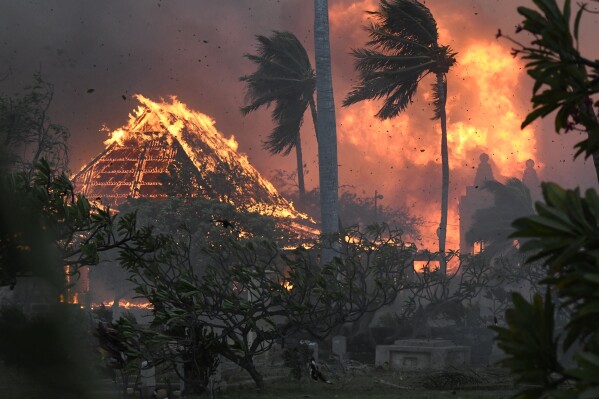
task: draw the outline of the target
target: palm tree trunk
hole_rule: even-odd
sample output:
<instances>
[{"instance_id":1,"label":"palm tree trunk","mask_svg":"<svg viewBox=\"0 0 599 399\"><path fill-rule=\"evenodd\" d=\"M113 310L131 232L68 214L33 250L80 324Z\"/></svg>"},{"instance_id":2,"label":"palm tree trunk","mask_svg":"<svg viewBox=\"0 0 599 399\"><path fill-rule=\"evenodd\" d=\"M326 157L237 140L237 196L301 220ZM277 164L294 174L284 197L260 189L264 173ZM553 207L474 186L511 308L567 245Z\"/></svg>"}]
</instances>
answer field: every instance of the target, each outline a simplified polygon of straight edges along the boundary
<instances>
[{"instance_id":1,"label":"palm tree trunk","mask_svg":"<svg viewBox=\"0 0 599 399\"><path fill-rule=\"evenodd\" d=\"M448 203L449 169L446 118L446 114L445 107L447 95L447 84L445 74L441 73L437 73L437 81L439 98L441 105L441 113L440 117L442 134L441 139L442 176L441 218L438 232L439 244L440 266L442 275L445 276L447 271L445 252L447 225Z\"/></svg>"},{"instance_id":2,"label":"palm tree trunk","mask_svg":"<svg viewBox=\"0 0 599 399\"><path fill-rule=\"evenodd\" d=\"M299 133L296 138L296 143L295 147L296 151L297 169L298 184L299 192L299 200L303 203L305 195L305 187L304 178L303 161L301 143L301 138Z\"/></svg>"},{"instance_id":3,"label":"palm tree trunk","mask_svg":"<svg viewBox=\"0 0 599 399\"><path fill-rule=\"evenodd\" d=\"M321 203L321 232L326 235L338 233L338 171L337 152L336 123L332 82L329 33L328 0L315 0L314 5L315 18L314 23L315 54L317 101L317 111L318 117L317 122L319 161L319 172ZM334 248L324 248L321 257L321 263L326 263L334 257L335 252Z\"/></svg>"}]
</instances>

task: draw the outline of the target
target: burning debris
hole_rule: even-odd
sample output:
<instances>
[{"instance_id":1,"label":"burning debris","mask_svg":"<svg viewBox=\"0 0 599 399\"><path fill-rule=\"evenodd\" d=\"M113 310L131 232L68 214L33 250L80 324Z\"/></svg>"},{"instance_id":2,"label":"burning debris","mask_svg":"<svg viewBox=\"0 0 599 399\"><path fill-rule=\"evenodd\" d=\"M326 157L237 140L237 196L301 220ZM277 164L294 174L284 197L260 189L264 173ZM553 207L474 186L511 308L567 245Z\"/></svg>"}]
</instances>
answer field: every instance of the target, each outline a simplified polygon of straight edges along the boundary
<instances>
[{"instance_id":1,"label":"burning debris","mask_svg":"<svg viewBox=\"0 0 599 399\"><path fill-rule=\"evenodd\" d=\"M140 95L134 97L142 104L130 114L128 124L111 132L104 151L83 168L73 177L73 181L80 192L90 198L99 199L109 206L117 207L129 198L145 197L159 199L174 195L179 196L202 197L230 203L241 210L313 224L308 216L297 211L290 202L281 196L270 182L262 177L258 171L249 163L247 156L237 151L238 145L233 136L228 139L215 129L213 120L206 115L193 111L174 97L168 102L154 102Z\"/></svg>"}]
</instances>

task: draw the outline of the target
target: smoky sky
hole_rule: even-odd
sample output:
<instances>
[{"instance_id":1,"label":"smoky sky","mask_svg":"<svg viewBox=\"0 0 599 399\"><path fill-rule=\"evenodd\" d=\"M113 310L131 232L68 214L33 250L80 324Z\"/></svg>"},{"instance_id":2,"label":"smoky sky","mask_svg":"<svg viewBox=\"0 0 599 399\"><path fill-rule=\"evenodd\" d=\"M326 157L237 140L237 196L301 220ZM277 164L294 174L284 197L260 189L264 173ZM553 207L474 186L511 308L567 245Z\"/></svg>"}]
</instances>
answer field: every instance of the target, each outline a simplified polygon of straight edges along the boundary
<instances>
[{"instance_id":1,"label":"smoky sky","mask_svg":"<svg viewBox=\"0 0 599 399\"><path fill-rule=\"evenodd\" d=\"M253 72L254 66L242 55L255 52L255 35L267 35L274 31L291 31L301 40L313 60L313 2L309 0L208 0L164 1L150 0L30 0L0 2L0 71L11 70L10 78L0 83L3 94L15 93L31 82L33 74L38 70L56 89L50 114L53 121L67 126L71 132L71 170L77 170L102 150L106 132L100 131L103 125L112 131L125 123L129 112L137 105L132 95L138 93L155 100L173 95L193 109L209 115L216 121L216 128L226 136L234 135L242 152L247 153L251 162L268 178L276 168L291 170L296 166L294 157L270 156L260 144L272 128L269 110L261 110L244 117L239 110L244 104L245 88L239 77ZM438 122L431 121L432 112L428 98L432 81L425 79L405 116L383 123L371 116L378 110L377 103L362 104L348 108L341 108L342 100L357 80L350 49L363 47L367 37L363 27L369 21L365 11L377 8L376 0L329 0L333 73L339 144L340 184L363 195L373 195L375 190L383 192L385 205L410 207L432 227L437 223L440 185ZM494 40L497 29L510 34L521 19L515 10L518 5L530 5L531 1L497 0L430 0L425 2L438 21L441 44L449 44L458 54L458 67L448 75L449 95L448 102L449 128L479 129L489 137L499 137L494 121L513 111L514 126L518 126L528 110L532 83L516 63L512 80L500 81L497 75L489 75L490 89L481 90L480 68L475 59L471 65L465 58L479 44L478 50L490 49L499 57L511 58L509 42ZM573 163L572 147L580 138L574 134L556 135L552 127L552 118L534 126L528 138L541 178L571 187L579 185L585 188L597 185L591 163L580 159ZM465 146L462 153L453 151L450 204L455 209L459 197L472 182L480 152L489 152L492 160L498 160L496 177L511 177L499 172L519 170L519 166L506 169L505 165L523 162L516 148L512 154L499 142ZM316 142L311 118L307 112L302 130L308 188L317 185ZM598 34L599 16L586 15L582 27L582 51L597 59L599 52L591 39ZM493 84L514 85L509 97L513 104L489 106L494 100ZM512 130L513 137L522 137L517 128ZM435 235L426 230L423 235Z\"/></svg>"}]
</instances>

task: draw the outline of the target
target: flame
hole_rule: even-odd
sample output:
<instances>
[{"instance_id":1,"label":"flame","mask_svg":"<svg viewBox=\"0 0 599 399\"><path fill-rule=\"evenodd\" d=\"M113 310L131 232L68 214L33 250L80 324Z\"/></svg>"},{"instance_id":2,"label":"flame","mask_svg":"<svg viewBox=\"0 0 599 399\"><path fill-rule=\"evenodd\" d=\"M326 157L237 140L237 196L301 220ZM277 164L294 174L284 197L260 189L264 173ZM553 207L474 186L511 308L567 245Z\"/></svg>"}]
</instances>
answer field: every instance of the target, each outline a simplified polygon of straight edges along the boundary
<instances>
[{"instance_id":1,"label":"flame","mask_svg":"<svg viewBox=\"0 0 599 399\"><path fill-rule=\"evenodd\" d=\"M495 177L500 181L506 177L521 178L526 159L534 159L539 171L544 167L543 160L538 158L535 126L520 130L520 124L529 110L529 90L523 62L510 56L510 46L494 40L492 31L485 37L485 26L442 2L427 4L437 21L440 44L450 44L457 53L457 63L448 75L447 122L450 171L450 187L447 241L446 248L455 249L459 247L459 228L458 199L465 191L465 186L472 185L479 155L484 152L490 156ZM438 251L437 230L440 218L441 182L440 123L432 120L432 76L420 81L416 96L405 112L390 120L381 121L374 117L381 105L380 101L365 101L347 108L337 107L337 113L340 156L339 182L351 184L361 191L382 192L385 196L384 205L408 207L412 214L423 219L421 248ZM341 86L335 96L344 97L354 83L344 76L356 78L357 74L351 66L355 60L347 52L347 48L363 48L369 39L366 32L354 27L370 25L372 16L365 13L379 8L379 0L356 0L347 4L340 2L331 5L329 12L332 36L343 42L344 47L332 56L342 60L334 66L333 75L338 77L335 85ZM479 35L471 34L474 29Z\"/></svg>"},{"instance_id":2,"label":"flame","mask_svg":"<svg viewBox=\"0 0 599 399\"><path fill-rule=\"evenodd\" d=\"M217 166L227 163L233 167L238 167L244 174L248 176L268 195L262 196L269 199L265 201L259 198L247 198L251 201L246 204L235 204L231 197L228 201L237 207L242 205L248 211L280 218L301 219L314 223L307 215L296 211L292 204L281 197L273 185L261 175L250 163L246 154L238 153L238 144L233 135L227 139L214 127L215 121L206 115L192 110L174 96L170 97L170 102L163 100L155 102L137 93L134 97L141 103L130 115L127 124L109 133L109 138L103 143L108 146L115 145L122 146L129 140L141 142L164 138L168 140L177 140L189 158L200 172L215 171ZM200 147L208 145L212 153L207 154ZM243 187L235 187L237 193L242 194Z\"/></svg>"},{"instance_id":3,"label":"flame","mask_svg":"<svg viewBox=\"0 0 599 399\"><path fill-rule=\"evenodd\" d=\"M149 310L153 309L152 303L146 302L135 303L122 299L120 299L118 304L120 308L129 309L145 309ZM108 307L112 307L114 303L114 299L110 301L103 302L99 304L97 303L92 303L89 307L93 310L99 308L103 306Z\"/></svg>"},{"instance_id":4,"label":"flame","mask_svg":"<svg viewBox=\"0 0 599 399\"><path fill-rule=\"evenodd\" d=\"M485 151L491 158L495 177L499 180L505 176L521 177L526 159L537 159L535 130L531 126L521 131L520 124L526 112L526 105L515 97L524 77L522 62L509 56L509 52L493 41L471 42L459 51L457 67L448 76L447 124L450 172L450 200L448 213L447 248L459 249L459 220L457 200L465 185L472 185L479 155ZM438 248L437 230L440 218L441 159L440 154L440 123L430 120L432 113L432 91L426 79L420 85L415 101L405 112L390 120L379 120L374 117L381 106L380 102L367 101L339 110L339 142L351 151L339 163L352 165L351 169L340 167L340 180L371 184L372 176L365 173L374 169L384 182L377 189L393 202L407 205L415 215L424 218L421 246L434 251ZM354 165L358 156L371 167ZM368 149L364 150L364 143L368 143Z\"/></svg>"},{"instance_id":5,"label":"flame","mask_svg":"<svg viewBox=\"0 0 599 399\"><path fill-rule=\"evenodd\" d=\"M524 119L525 111L521 109L514 95L519 86L522 74L522 61L506 56L502 46L494 42L483 42L469 46L462 52L459 69L457 75L468 81L472 81L479 100L478 115L471 121L457 121L448 127L448 139L454 164L468 158L468 152L480 148L488 152L497 168L496 172L503 176L521 176L524 164L528 159L536 158L536 140L533 128L520 129L520 123ZM450 118L454 109L460 106L459 96L455 96L448 104L448 113Z\"/></svg>"},{"instance_id":6,"label":"flame","mask_svg":"<svg viewBox=\"0 0 599 399\"><path fill-rule=\"evenodd\" d=\"M287 291L291 291L293 288L293 284L289 281L285 281L283 282L283 286Z\"/></svg>"}]
</instances>

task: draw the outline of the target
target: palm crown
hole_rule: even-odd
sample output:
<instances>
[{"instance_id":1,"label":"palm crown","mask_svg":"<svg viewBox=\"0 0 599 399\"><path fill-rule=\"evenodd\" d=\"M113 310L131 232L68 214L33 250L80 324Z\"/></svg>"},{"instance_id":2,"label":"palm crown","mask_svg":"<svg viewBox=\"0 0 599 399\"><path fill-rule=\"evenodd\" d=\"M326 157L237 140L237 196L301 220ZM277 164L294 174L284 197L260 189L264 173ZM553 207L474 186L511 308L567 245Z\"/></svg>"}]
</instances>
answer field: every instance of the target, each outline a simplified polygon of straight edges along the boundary
<instances>
[{"instance_id":1,"label":"palm crown","mask_svg":"<svg viewBox=\"0 0 599 399\"><path fill-rule=\"evenodd\" d=\"M248 104L240 109L244 115L263 107L276 103L272 112L272 118L276 125L264 143L264 147L274 154L279 153L286 155L296 146L303 121L303 116L313 97L315 89L315 75L306 51L295 35L289 32L275 32L269 37L258 35L257 39L259 43L257 55L248 54L244 56L257 65L257 70L252 74L241 77L241 80L247 83L247 91L246 100Z\"/></svg>"},{"instance_id":2,"label":"palm crown","mask_svg":"<svg viewBox=\"0 0 599 399\"><path fill-rule=\"evenodd\" d=\"M371 49L354 49L353 54L356 59L355 65L360 75L360 82L348 95L344 102L346 106L365 100L386 98L376 117L383 119L394 117L406 109L417 89L418 84L423 77L431 73L444 75L455 62L455 54L449 46L439 46L437 24L427 7L414 0L382 0L379 10L368 13L374 16L374 21L367 29L370 39L367 44ZM443 105L436 85L434 85L435 107L435 117L440 118L440 109Z\"/></svg>"}]
</instances>

